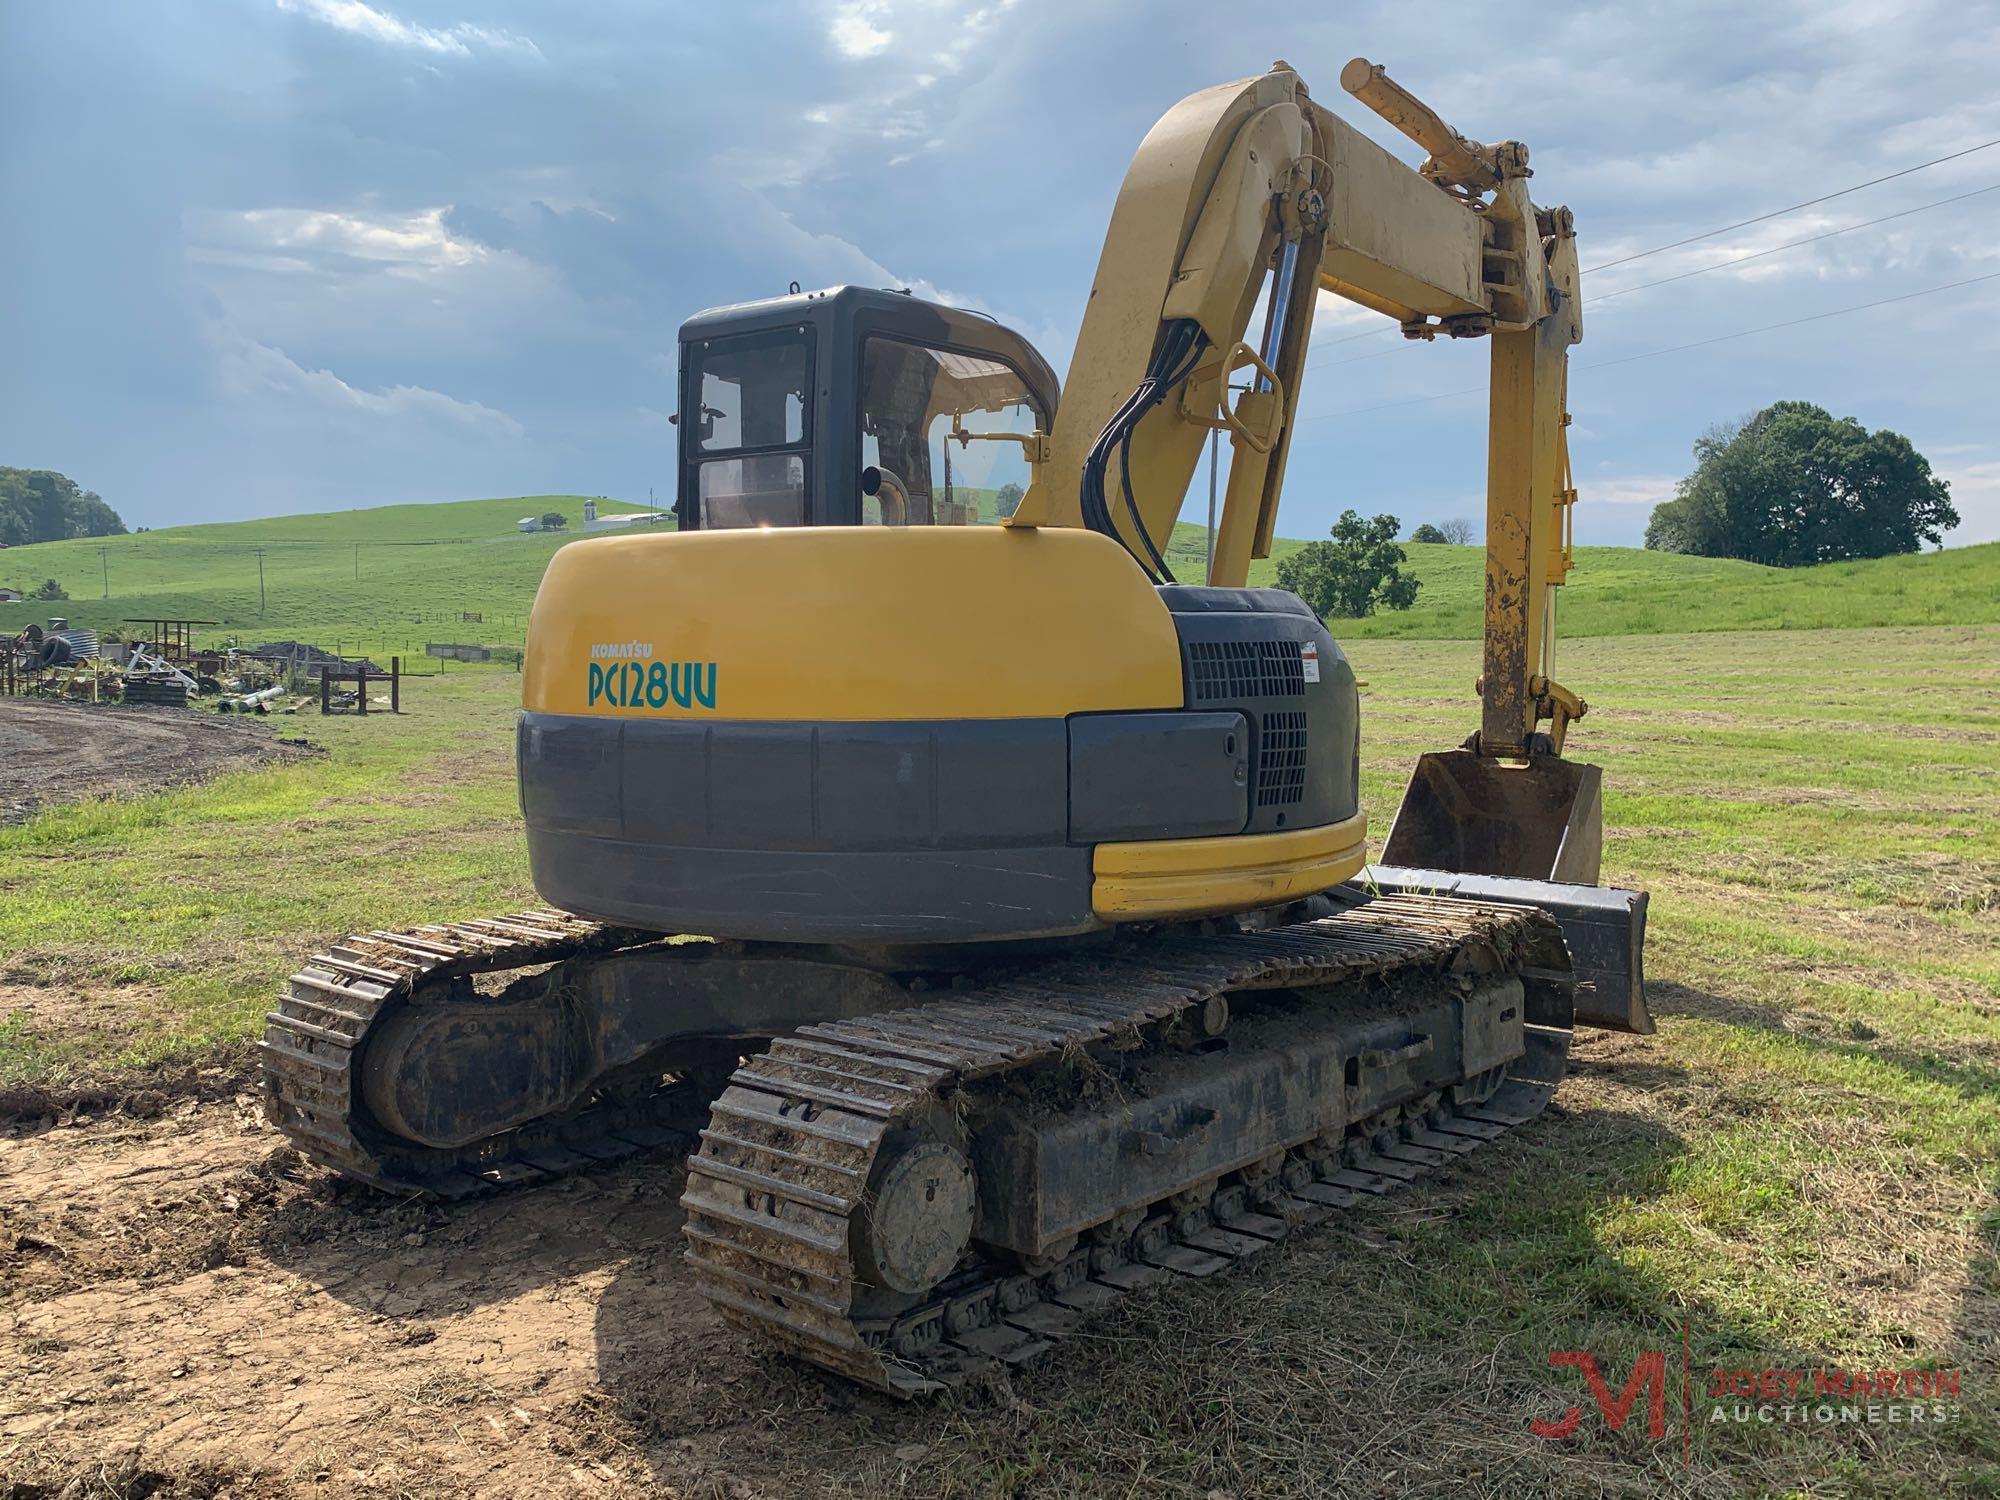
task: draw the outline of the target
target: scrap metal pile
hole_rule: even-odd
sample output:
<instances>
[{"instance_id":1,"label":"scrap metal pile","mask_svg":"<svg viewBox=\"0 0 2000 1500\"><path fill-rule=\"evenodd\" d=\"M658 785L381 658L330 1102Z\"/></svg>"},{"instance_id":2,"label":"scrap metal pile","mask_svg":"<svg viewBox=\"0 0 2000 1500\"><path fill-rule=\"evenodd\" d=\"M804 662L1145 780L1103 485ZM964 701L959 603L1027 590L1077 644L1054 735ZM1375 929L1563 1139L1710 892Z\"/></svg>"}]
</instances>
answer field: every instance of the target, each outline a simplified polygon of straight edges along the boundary
<instances>
[{"instance_id":1,"label":"scrap metal pile","mask_svg":"<svg viewBox=\"0 0 2000 1500\"><path fill-rule=\"evenodd\" d=\"M69 627L66 619L54 618L45 626L30 624L17 634L0 638L0 681L11 694L97 703L184 707L201 694L215 695L236 684L217 677L225 659L216 655L200 655L175 661L163 645L108 639L95 630Z\"/></svg>"}]
</instances>

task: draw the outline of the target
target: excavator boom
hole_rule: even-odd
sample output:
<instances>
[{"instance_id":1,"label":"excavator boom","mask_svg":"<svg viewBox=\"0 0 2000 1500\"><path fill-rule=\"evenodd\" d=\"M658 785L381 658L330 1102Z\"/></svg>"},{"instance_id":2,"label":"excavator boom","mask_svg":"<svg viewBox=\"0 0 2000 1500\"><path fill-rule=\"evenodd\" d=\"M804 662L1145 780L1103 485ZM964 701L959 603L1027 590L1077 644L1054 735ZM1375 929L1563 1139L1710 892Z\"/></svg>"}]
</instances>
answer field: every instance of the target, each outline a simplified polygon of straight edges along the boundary
<instances>
[{"instance_id":1,"label":"excavator boom","mask_svg":"<svg viewBox=\"0 0 2000 1500\"><path fill-rule=\"evenodd\" d=\"M1318 294L1326 291L1397 320L1408 338L1488 336L1492 341L1488 492L1488 613L1481 737L1491 755L1524 756L1539 722L1550 720L1555 747L1582 703L1552 684L1553 590L1569 571L1566 350L1582 338L1573 224L1567 208L1538 209L1528 196L1528 150L1516 141L1489 147L1465 138L1364 58L1351 61L1340 75L1348 90L1433 154L1417 171L1312 100L1302 79L1282 61L1265 75L1193 94L1163 117L1138 148L1113 213L1047 451L1012 526L1084 526L1114 535L1163 583L1167 545L1210 430L1229 434L1231 475L1206 584L1243 587L1251 560L1269 555ZM1261 302L1264 328L1254 347L1246 339Z\"/></svg>"},{"instance_id":2,"label":"excavator boom","mask_svg":"<svg viewBox=\"0 0 2000 1500\"><path fill-rule=\"evenodd\" d=\"M1300 77L1282 61L1263 76L1195 93L1164 116L1138 149L1113 212L1054 428L1014 527L1081 526L1116 537L1156 582L1174 582L1165 552L1209 432L1228 433L1231 468L1205 583L1243 587L1251 559L1269 556L1318 295L1323 290L1397 320L1407 339L1486 337L1491 343L1480 727L1461 750L1422 756L1384 851L1402 883L1461 876L1535 883L1520 898L1548 908L1570 885L1595 886L1601 869L1601 778L1596 768L1560 760L1568 725L1587 711L1585 701L1553 680L1557 592L1570 571L1573 488L1566 438L1568 351L1582 336L1574 223L1567 207L1539 208L1529 196L1529 150L1515 140L1488 145L1466 137L1365 58L1343 68L1342 86L1430 154L1415 171L1313 99ZM1645 898L1630 892L1608 973L1591 1020L1649 1031L1638 970ZM1262 335L1247 341L1261 303Z\"/></svg>"}]
</instances>

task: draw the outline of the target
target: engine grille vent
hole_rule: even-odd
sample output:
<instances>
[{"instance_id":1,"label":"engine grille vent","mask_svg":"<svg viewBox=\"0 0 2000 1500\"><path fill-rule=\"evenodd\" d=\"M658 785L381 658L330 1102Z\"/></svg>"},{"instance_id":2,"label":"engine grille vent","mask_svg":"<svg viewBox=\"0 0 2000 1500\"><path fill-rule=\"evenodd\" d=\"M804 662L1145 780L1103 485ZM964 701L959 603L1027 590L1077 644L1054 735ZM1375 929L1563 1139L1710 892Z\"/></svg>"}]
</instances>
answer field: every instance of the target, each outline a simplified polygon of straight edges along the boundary
<instances>
[{"instance_id":1,"label":"engine grille vent","mask_svg":"<svg viewBox=\"0 0 2000 1500\"><path fill-rule=\"evenodd\" d=\"M1298 804L1304 799L1307 770L1307 718L1303 712L1276 712L1263 715L1257 765L1256 800L1258 808Z\"/></svg>"},{"instance_id":2,"label":"engine grille vent","mask_svg":"<svg viewBox=\"0 0 2000 1500\"><path fill-rule=\"evenodd\" d=\"M1190 685L1195 702L1235 702L1250 698L1304 697L1305 683L1299 643L1292 641L1258 640L1254 641L1196 641L1188 643Z\"/></svg>"}]
</instances>

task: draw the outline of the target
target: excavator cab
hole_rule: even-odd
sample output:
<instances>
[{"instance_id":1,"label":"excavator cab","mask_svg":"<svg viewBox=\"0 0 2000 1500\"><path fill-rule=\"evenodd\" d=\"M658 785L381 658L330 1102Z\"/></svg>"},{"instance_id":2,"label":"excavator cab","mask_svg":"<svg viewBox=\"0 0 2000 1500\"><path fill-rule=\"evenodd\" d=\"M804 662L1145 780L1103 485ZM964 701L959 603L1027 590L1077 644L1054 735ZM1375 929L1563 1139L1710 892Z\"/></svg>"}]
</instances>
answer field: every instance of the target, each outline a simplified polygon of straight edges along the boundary
<instances>
[{"instance_id":1,"label":"excavator cab","mask_svg":"<svg viewBox=\"0 0 2000 1500\"><path fill-rule=\"evenodd\" d=\"M681 456L677 512L682 531L806 526L995 524L1006 519L1029 483L1032 445L1053 423L1060 384L1046 361L1024 338L989 318L897 292L849 286L734 305L701 313L684 324L680 334Z\"/></svg>"}]
</instances>

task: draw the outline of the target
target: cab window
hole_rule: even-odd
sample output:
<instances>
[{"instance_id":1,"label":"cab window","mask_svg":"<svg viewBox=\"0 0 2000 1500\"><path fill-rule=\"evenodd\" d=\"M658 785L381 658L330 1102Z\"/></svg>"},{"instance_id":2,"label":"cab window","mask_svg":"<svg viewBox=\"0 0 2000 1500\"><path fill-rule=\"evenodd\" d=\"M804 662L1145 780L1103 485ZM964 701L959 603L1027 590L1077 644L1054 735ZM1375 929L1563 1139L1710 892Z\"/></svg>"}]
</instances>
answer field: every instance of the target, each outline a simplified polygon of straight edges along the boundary
<instances>
[{"instance_id":1,"label":"cab window","mask_svg":"<svg viewBox=\"0 0 2000 1500\"><path fill-rule=\"evenodd\" d=\"M874 335L864 342L861 391L861 463L884 473L886 480L862 500L864 525L964 525L997 523L1014 513L1030 479L1024 438L1046 425L1022 378L1010 365L992 357Z\"/></svg>"},{"instance_id":2,"label":"cab window","mask_svg":"<svg viewBox=\"0 0 2000 1500\"><path fill-rule=\"evenodd\" d=\"M812 337L805 329L788 329L708 341L698 346L691 370L695 408L682 417L689 424L701 528L707 529L804 525L807 521L807 463L809 459Z\"/></svg>"}]
</instances>

